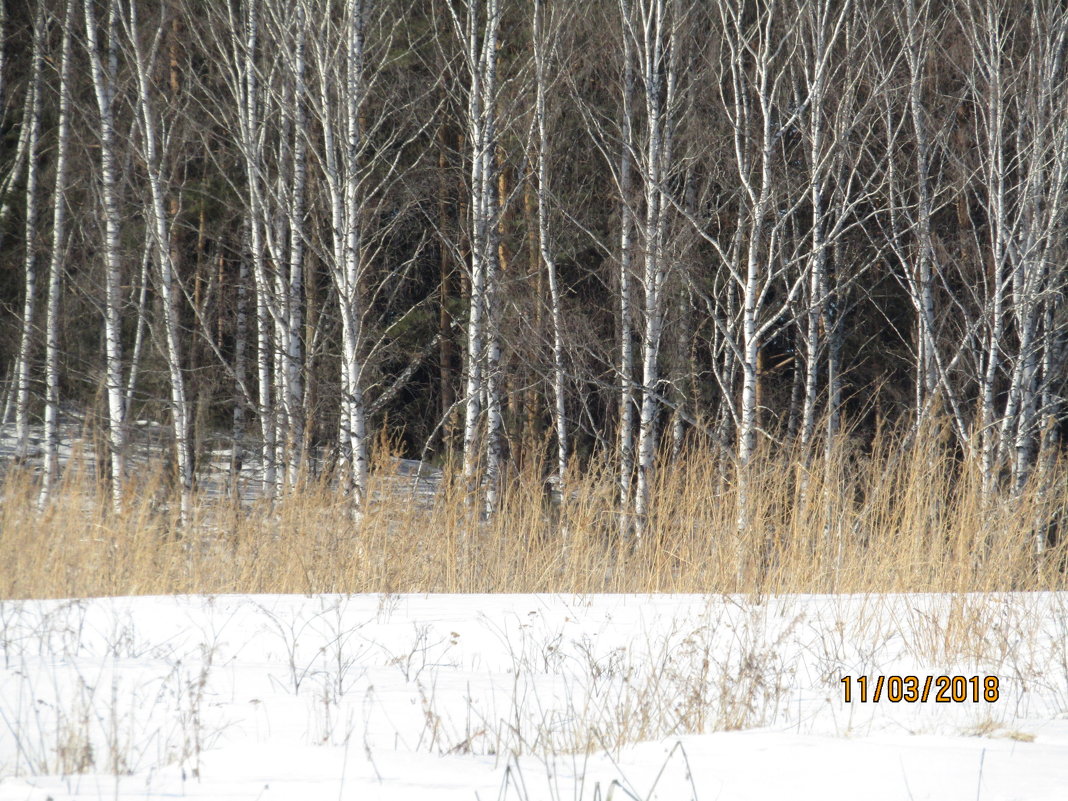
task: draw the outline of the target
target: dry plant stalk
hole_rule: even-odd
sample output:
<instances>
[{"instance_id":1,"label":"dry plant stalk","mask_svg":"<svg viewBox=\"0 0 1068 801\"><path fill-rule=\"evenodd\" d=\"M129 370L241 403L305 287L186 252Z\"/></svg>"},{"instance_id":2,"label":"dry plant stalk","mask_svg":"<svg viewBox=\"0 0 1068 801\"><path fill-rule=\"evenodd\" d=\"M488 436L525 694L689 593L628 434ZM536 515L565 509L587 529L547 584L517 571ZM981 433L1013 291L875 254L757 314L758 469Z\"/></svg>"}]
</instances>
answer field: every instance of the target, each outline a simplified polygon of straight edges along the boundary
<instances>
[{"instance_id":1,"label":"dry plant stalk","mask_svg":"<svg viewBox=\"0 0 1068 801\"><path fill-rule=\"evenodd\" d=\"M326 481L310 482L279 500L241 507L228 500L197 499L186 527L178 526L177 503L169 503L162 465L153 475L142 471L120 514L112 513L108 489L73 467L65 474L52 502L38 512L36 480L12 468L0 488L0 598L33 598L172 593L525 592L859 593L918 591L963 592L1068 588L1064 539L1036 556L1036 532L1068 517L1068 469L1063 461L1047 467L1018 495L984 496L980 468L931 437L921 449L906 450L899 439L883 436L862 449L841 437L829 459L807 462L798 453L759 451L749 466L747 530L737 531L737 496L711 449L691 448L684 459L660 469L652 490L646 534L639 543L620 541L613 465L608 458L578 470L561 507L546 500L541 465L531 464L503 484L498 514L487 522L478 503L467 502L464 476L447 468L436 496L417 498L398 480L383 446L371 472L367 513L357 527L345 498Z\"/></svg>"}]
</instances>

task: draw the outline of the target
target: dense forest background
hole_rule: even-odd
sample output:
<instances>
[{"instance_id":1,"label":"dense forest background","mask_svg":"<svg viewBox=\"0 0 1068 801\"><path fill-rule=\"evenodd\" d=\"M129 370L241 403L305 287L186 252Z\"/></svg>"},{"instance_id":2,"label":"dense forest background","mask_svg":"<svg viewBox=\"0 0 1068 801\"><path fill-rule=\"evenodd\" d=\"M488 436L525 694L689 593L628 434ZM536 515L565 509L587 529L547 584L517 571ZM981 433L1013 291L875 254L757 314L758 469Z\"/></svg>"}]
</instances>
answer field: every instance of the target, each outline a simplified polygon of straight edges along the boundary
<instances>
[{"instance_id":1,"label":"dense forest background","mask_svg":"<svg viewBox=\"0 0 1068 801\"><path fill-rule=\"evenodd\" d=\"M409 456L456 463L492 513L502 481L536 464L559 492L592 460L608 460L626 525L640 534L658 466L700 447L739 480L739 526L746 524L745 471L760 449L797 448L802 460L817 460L844 431L862 448L891 427L913 446L917 432L940 431L989 496L1021 492L1038 467L1058 457L1068 426L1068 244L1065 233L1068 174L1068 11L1060 1L594 0L583 2L328 0L10 0L0 3L0 401L25 457L32 421L44 423L44 496L56 482L57 423L63 410L80 410L105 437L112 499L121 504L131 423L151 418L171 427L176 483L185 510L194 491L199 453L208 437L233 437L235 464L255 458L266 492L283 493L313 471L334 470L358 514L365 504L370 441L383 431Z\"/></svg>"}]
</instances>

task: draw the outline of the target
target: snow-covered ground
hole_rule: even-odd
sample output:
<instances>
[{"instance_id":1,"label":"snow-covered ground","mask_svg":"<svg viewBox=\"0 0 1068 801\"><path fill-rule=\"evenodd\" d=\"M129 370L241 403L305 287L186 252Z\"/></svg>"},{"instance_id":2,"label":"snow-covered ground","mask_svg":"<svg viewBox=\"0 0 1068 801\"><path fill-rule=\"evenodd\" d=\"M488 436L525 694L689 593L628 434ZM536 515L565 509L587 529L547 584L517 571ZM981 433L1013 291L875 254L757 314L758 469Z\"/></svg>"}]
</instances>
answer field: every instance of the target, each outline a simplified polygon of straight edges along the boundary
<instances>
[{"instance_id":1,"label":"snow-covered ground","mask_svg":"<svg viewBox=\"0 0 1068 801\"><path fill-rule=\"evenodd\" d=\"M137 798L553 800L917 799L1068 799L1068 597L1062 593L988 596L812 596L764 599L682 596L284 596L153 597L62 601L5 601L0 608L0 799ZM843 699L843 677L877 676L957 676L998 677L998 700L954 702L862 701L855 680L850 704Z\"/></svg>"},{"instance_id":2,"label":"snow-covered ground","mask_svg":"<svg viewBox=\"0 0 1068 801\"><path fill-rule=\"evenodd\" d=\"M261 443L250 435L241 442L241 463L235 466L233 458L233 439L226 434L215 432L199 443L195 486L201 503L230 497L234 492L247 504L263 498ZM417 503L425 503L438 492L442 479L441 469L415 459L395 458L375 466L378 472L371 501L375 502L382 493L399 493ZM61 471L76 465L85 475L95 476L100 466L96 452L102 432L98 430L95 437L84 416L75 409L63 408L59 416L57 454ZM144 474L160 468L172 444L171 428L156 421L140 419L131 421L127 433L127 475ZM24 469L39 472L43 470L44 432L42 424L34 423L27 426L26 453L21 461ZM15 423L0 416L0 479L15 462L18 450ZM313 475L327 467L334 457L324 446L310 448L308 456Z\"/></svg>"}]
</instances>

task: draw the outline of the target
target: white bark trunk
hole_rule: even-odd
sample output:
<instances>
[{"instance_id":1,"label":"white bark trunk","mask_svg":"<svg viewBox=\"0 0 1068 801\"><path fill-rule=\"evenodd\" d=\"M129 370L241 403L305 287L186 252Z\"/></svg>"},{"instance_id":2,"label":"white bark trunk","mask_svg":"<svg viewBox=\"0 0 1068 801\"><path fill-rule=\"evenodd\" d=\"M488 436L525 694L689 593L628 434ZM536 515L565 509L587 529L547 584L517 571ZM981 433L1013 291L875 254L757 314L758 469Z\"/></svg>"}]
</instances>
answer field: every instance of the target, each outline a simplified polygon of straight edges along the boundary
<instances>
[{"instance_id":1,"label":"white bark trunk","mask_svg":"<svg viewBox=\"0 0 1068 801\"><path fill-rule=\"evenodd\" d=\"M634 225L632 207L634 143L633 114L636 85L633 45L628 28L632 13L632 0L620 0L624 63L622 109L622 137L619 171L620 214L619 299L620 346L619 379L619 458L618 499L620 518L620 536L622 540L632 533L632 501L631 494L634 470L634 345L633 340L631 276L633 256L633 233Z\"/></svg>"},{"instance_id":2,"label":"white bark trunk","mask_svg":"<svg viewBox=\"0 0 1068 801\"><path fill-rule=\"evenodd\" d=\"M7 220L11 213L12 207L10 200L11 194L22 170L27 151L29 127L28 123L33 96L33 91L27 91L24 101L15 153L8 170L0 180L0 248L3 248L3 231ZM8 99L6 91L6 62L7 19L8 20L6 3L0 0L0 109L6 109Z\"/></svg>"},{"instance_id":3,"label":"white bark trunk","mask_svg":"<svg viewBox=\"0 0 1068 801\"><path fill-rule=\"evenodd\" d=\"M642 383L640 389L641 403L638 429L637 480L634 507L636 535L640 539L644 533L649 504L658 437L657 419L660 411L660 381L659 358L663 327L663 288L667 273L665 246L667 231L669 199L664 185L671 162L675 105L677 49L676 33L677 9L673 6L669 12L667 0L637 0L638 24L631 23L639 34L639 58L645 102L645 156L640 165L644 187L645 215L643 235L645 249L643 271Z\"/></svg>"},{"instance_id":4,"label":"white bark trunk","mask_svg":"<svg viewBox=\"0 0 1068 801\"><path fill-rule=\"evenodd\" d=\"M170 398L179 495L179 524L184 527L191 519L193 479L190 445L190 420L185 381L182 369L182 351L179 327L178 295L171 248L171 227L165 210L164 181L162 169L162 155L159 151L157 111L149 84L150 65L146 60L139 39L136 0L130 0L128 32L133 51L137 85L137 113L150 192L149 207L144 211L152 229L158 272L158 292L161 299L164 319L165 356L170 386Z\"/></svg>"},{"instance_id":5,"label":"white bark trunk","mask_svg":"<svg viewBox=\"0 0 1068 801\"><path fill-rule=\"evenodd\" d=\"M488 0L486 8L486 23L482 51L483 70L482 131L484 166L482 172L483 186L481 192L481 223L485 229L483 258L485 265L486 288L484 294L486 330L485 365L486 412L486 442L485 515L490 518L497 510L503 460L503 423L499 295L499 217L496 162L497 146L496 94L497 90L496 75L497 42L500 19L498 0Z\"/></svg>"},{"instance_id":6,"label":"white bark trunk","mask_svg":"<svg viewBox=\"0 0 1068 801\"><path fill-rule=\"evenodd\" d=\"M554 395L553 416L557 442L557 467L558 489L562 498L566 498L566 473L569 454L568 425L566 409L566 394L561 296L555 259L552 252L549 213L551 190L549 180L549 146L546 98L548 87L548 60L553 52L554 42L551 31L547 34L545 30L546 25L544 0L535 0L534 19L534 50L536 66L536 113L538 133L537 173L538 179L538 239L540 255L548 277L553 335L553 389Z\"/></svg>"},{"instance_id":7,"label":"white bark trunk","mask_svg":"<svg viewBox=\"0 0 1068 801\"><path fill-rule=\"evenodd\" d=\"M726 1L717 5L724 28L727 66L723 111L734 132L734 160L731 177L736 173L740 188L731 242L698 229L722 260L725 278L734 291L727 294L727 321L722 323L727 359L720 382L737 429L734 459L737 479L736 529L743 537L750 526L749 465L756 451L759 421L758 362L763 341L794 305L804 283L805 273L788 274L790 259L783 255L784 229L792 215L777 213L780 185L776 158L782 135L799 123L809 99L807 95L795 104L786 96L783 84L790 71L788 59L797 45L783 36L794 37L802 9L793 4L782 7L773 4L758 9L754 18ZM736 372L741 374L741 398L735 407L731 398ZM769 302L772 292L778 293L775 306Z\"/></svg>"},{"instance_id":8,"label":"white bark trunk","mask_svg":"<svg viewBox=\"0 0 1068 801\"><path fill-rule=\"evenodd\" d=\"M303 7L297 6L296 39L294 47L292 116L293 144L292 183L289 208L289 238L287 320L287 346L285 355L286 393L285 403L287 420L288 481L291 487L297 483L303 464L304 449L303 388L303 352L301 338L303 323L303 282L305 226L305 200L307 169L307 140L305 104L306 87L305 70L305 43L307 19Z\"/></svg>"},{"instance_id":9,"label":"white bark trunk","mask_svg":"<svg viewBox=\"0 0 1068 801\"><path fill-rule=\"evenodd\" d=\"M462 20L451 4L449 8L457 34L464 43L466 67L469 75L467 121L470 152L471 210L470 230L471 252L469 315L467 337L467 369L463 449L463 472L470 491L474 493L480 455L485 454L486 511L491 514L496 506L500 468L502 427L499 365L500 351L496 301L497 266L496 125L496 68L497 40L500 18L498 0L464 0ZM484 404L487 420L484 452L480 445L478 432Z\"/></svg>"},{"instance_id":10,"label":"white bark trunk","mask_svg":"<svg viewBox=\"0 0 1068 801\"><path fill-rule=\"evenodd\" d=\"M364 170L361 161L364 135L362 119L368 78L365 48L366 10L363 0L348 0L341 29L344 56L339 63L331 57L332 49L314 50L313 55L318 85L316 113L323 132L322 165L330 208L331 246L330 274L337 293L341 332L339 431L339 464L342 488L351 498L354 521L359 522L366 510L369 464L367 413L363 390L363 331L362 262L364 254L362 211L365 200Z\"/></svg>"},{"instance_id":11,"label":"white bark trunk","mask_svg":"<svg viewBox=\"0 0 1068 801\"><path fill-rule=\"evenodd\" d=\"M70 70L72 31L74 19L74 0L67 0L64 16L60 61L58 122L57 132L55 189L53 199L53 225L51 254L49 269L46 326L44 445L44 468L39 504L43 506L49 499L58 471L59 353L58 330L63 259L66 242L66 181L70 134Z\"/></svg>"},{"instance_id":12,"label":"white bark trunk","mask_svg":"<svg viewBox=\"0 0 1068 801\"><path fill-rule=\"evenodd\" d=\"M248 263L242 253L239 262L237 284L234 356L235 389L231 439L230 492L236 500L239 496L238 481L243 463L243 441L246 424L246 396L244 390L247 372L248 310L248 286L249 276Z\"/></svg>"},{"instance_id":13,"label":"white bark trunk","mask_svg":"<svg viewBox=\"0 0 1068 801\"><path fill-rule=\"evenodd\" d=\"M805 358L804 397L801 426L801 445L806 454L813 441L817 403L820 324L822 319L826 330L825 310L827 299L826 274L827 248L825 210L825 188L828 160L825 150L826 122L824 103L827 86L827 64L830 46L834 41L839 28L831 17L832 10L829 3L825 1L807 5L807 17L804 32L806 45L804 63L808 108L801 121L808 133L809 200L811 207L811 248L807 264L809 300L805 318Z\"/></svg>"},{"instance_id":14,"label":"white bark trunk","mask_svg":"<svg viewBox=\"0 0 1068 801\"><path fill-rule=\"evenodd\" d=\"M239 135L244 167L247 194L249 251L254 285L256 320L257 415L260 429L261 474L263 491L268 498L273 498L276 492L275 411L272 405L271 340L272 321L276 316L271 308L271 294L265 261L264 213L261 189L263 165L257 54L259 29L258 0L245 0L240 24L232 15L227 16L231 32L230 44L237 86L235 91L238 108Z\"/></svg>"},{"instance_id":15,"label":"white bark trunk","mask_svg":"<svg viewBox=\"0 0 1068 801\"><path fill-rule=\"evenodd\" d=\"M25 197L24 250L23 270L24 284L23 308L15 370L16 402L15 412L16 434L15 458L19 461L25 460L28 454L30 386L30 366L37 292L38 206L37 192L38 170L37 156L41 127L41 103L43 54L45 31L45 12L43 0L39 0L33 23L33 43L31 55L30 100L24 124L28 130Z\"/></svg>"},{"instance_id":16,"label":"white bark trunk","mask_svg":"<svg viewBox=\"0 0 1068 801\"><path fill-rule=\"evenodd\" d=\"M841 46L854 48L849 29L849 16L853 11L851 1L840 4L827 0L805 5L806 93L810 139L809 157L810 171L809 199L812 206L811 250L808 263L810 303L807 319L809 364L806 377L803 441L807 451L813 440L818 361L817 348L821 327L826 343L826 428L824 444L824 461L829 464L838 434L841 412L841 355L843 336L840 283L843 266L840 250L842 230L852 218L859 198L853 187L855 175L842 162L849 158L850 130L855 121L840 108L849 106L839 97L840 109L834 113L825 103L833 70L849 70L851 62L863 64L863 54L857 49L845 51L843 63L831 64L835 51ZM832 253L835 270L829 275L828 258ZM855 85L851 83L840 89L846 92L855 92ZM860 269L846 281L860 277Z\"/></svg>"},{"instance_id":17,"label":"white bark trunk","mask_svg":"<svg viewBox=\"0 0 1068 801\"><path fill-rule=\"evenodd\" d=\"M935 317L933 289L934 251L932 241L933 200L931 187L930 167L932 156L923 86L930 56L931 19L928 0L908 0L905 4L904 33L904 53L909 75L908 111L913 132L915 189L917 193L916 246L913 260L915 277L910 279L916 311L916 423L917 430L930 408L930 400L937 390Z\"/></svg>"},{"instance_id":18,"label":"white bark trunk","mask_svg":"<svg viewBox=\"0 0 1068 801\"><path fill-rule=\"evenodd\" d=\"M363 393L362 332L363 299L360 292L362 250L360 157L362 145L361 114L366 92L365 31L365 10L363 0L351 0L348 7L348 31L346 51L345 138L342 185L343 207L343 251L342 286L338 294L344 306L342 310L343 336L343 419L349 424L348 447L351 457L351 473L354 513L358 520L364 513L367 501L367 485L369 470L369 454L366 412Z\"/></svg>"},{"instance_id":19,"label":"white bark trunk","mask_svg":"<svg viewBox=\"0 0 1068 801\"><path fill-rule=\"evenodd\" d=\"M757 191L749 190L751 204L741 301L741 352L742 390L737 450L739 477L739 531L748 527L748 483L746 472L755 450L757 438L757 361L760 344L759 318L772 256L765 240L766 220L771 203L773 187L772 158L777 134L774 110L771 42L772 14L760 23L765 30L754 68L756 120L760 127L757 141L759 166ZM741 72L745 63L731 64L735 72L736 114L739 119L754 113ZM747 155L738 160L740 173L745 171L751 157ZM735 149L740 153L746 152L750 146L745 142L738 142ZM735 137L745 137L749 133L739 129Z\"/></svg>"},{"instance_id":20,"label":"white bark trunk","mask_svg":"<svg viewBox=\"0 0 1068 801\"><path fill-rule=\"evenodd\" d=\"M478 440L478 431L482 408L483 382L484 306L486 282L484 206L483 194L485 186L484 170L486 165L482 152L485 147L482 120L483 113L482 64L479 42L477 12L481 4L475 0L469 0L467 16L461 29L457 20L458 31L463 30L470 81L468 104L468 138L471 149L470 166L471 194L471 255L469 313L467 336L465 406L463 445L463 473L469 492L473 492L480 451Z\"/></svg>"},{"instance_id":21,"label":"white bark trunk","mask_svg":"<svg viewBox=\"0 0 1068 801\"><path fill-rule=\"evenodd\" d=\"M130 365L127 375L124 399L125 409L131 408L140 370L140 359L144 344L144 338L147 325L147 311L148 291L151 280L150 266L152 261L151 232L147 230L143 247L141 266L138 281L137 307L134 339L130 353Z\"/></svg>"},{"instance_id":22,"label":"white bark trunk","mask_svg":"<svg viewBox=\"0 0 1068 801\"><path fill-rule=\"evenodd\" d=\"M122 343L121 339L122 271L120 252L121 222L118 199L118 168L116 135L113 104L117 77L117 0L108 0L109 28L106 69L102 59L98 29L91 0L84 0L83 8L86 30L86 41L98 117L102 190L104 206L105 307L104 312L105 359L105 384L108 403L108 433L111 469L111 494L113 510L117 512L121 505L126 441L125 422L126 410L122 388Z\"/></svg>"}]
</instances>

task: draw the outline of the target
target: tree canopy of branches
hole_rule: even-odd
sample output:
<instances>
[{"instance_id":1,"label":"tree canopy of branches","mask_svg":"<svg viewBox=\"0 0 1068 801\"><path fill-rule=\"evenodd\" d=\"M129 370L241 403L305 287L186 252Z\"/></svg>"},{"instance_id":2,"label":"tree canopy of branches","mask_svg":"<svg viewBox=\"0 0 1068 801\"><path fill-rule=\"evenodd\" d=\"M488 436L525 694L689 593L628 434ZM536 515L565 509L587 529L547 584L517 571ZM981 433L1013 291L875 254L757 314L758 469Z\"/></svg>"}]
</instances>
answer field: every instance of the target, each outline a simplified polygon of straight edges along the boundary
<instances>
[{"instance_id":1,"label":"tree canopy of branches","mask_svg":"<svg viewBox=\"0 0 1068 801\"><path fill-rule=\"evenodd\" d=\"M1068 11L1062 2L811 0L619 0L508 2L496 0L38 0L0 4L0 403L15 423L20 458L34 417L46 422L44 500L54 483L58 410L81 409L106 433L105 473L120 504L131 420L156 418L171 430L177 486L186 509L206 436L233 438L235 469L251 457L267 494L282 494L325 465L334 468L358 518L367 500L369 440L382 429L414 457L458 460L486 514L493 514L500 483L524 464L542 464L564 496L571 471L597 454L614 463L622 534L639 542L658 462L685 458L688 441L712 442L740 488L738 526L747 527L746 473L759 448L799 445L807 464L844 429L861 440L888 423L919 433L931 418L947 420L958 452L974 458L985 493L1020 492L1043 461L1061 453L1068 428L1068 74Z\"/></svg>"}]
</instances>

